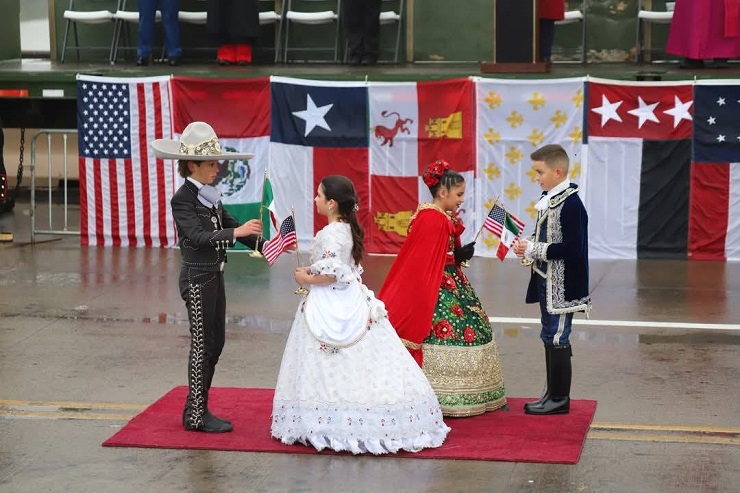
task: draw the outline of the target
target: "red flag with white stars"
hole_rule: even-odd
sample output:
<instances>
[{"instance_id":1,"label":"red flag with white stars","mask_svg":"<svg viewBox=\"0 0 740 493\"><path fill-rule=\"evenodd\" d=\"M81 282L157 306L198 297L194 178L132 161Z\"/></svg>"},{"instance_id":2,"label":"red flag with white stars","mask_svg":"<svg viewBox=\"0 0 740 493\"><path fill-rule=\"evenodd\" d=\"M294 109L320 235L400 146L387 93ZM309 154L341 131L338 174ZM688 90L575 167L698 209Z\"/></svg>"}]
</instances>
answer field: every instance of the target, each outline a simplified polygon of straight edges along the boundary
<instances>
[{"instance_id":1,"label":"red flag with white stars","mask_svg":"<svg viewBox=\"0 0 740 493\"><path fill-rule=\"evenodd\" d=\"M691 166L691 141L694 98L692 82L630 82L593 79L589 81L587 114L588 176L583 188L586 192L586 207L589 212L589 255L595 258L613 258L686 257L689 201L689 177Z\"/></svg>"},{"instance_id":2,"label":"red flag with white stars","mask_svg":"<svg viewBox=\"0 0 740 493\"><path fill-rule=\"evenodd\" d=\"M589 137L617 137L651 139L668 139L673 140L690 138L692 130L693 98L693 82L649 83L615 83L615 81L601 82L597 79L592 79L589 85L588 123Z\"/></svg>"}]
</instances>

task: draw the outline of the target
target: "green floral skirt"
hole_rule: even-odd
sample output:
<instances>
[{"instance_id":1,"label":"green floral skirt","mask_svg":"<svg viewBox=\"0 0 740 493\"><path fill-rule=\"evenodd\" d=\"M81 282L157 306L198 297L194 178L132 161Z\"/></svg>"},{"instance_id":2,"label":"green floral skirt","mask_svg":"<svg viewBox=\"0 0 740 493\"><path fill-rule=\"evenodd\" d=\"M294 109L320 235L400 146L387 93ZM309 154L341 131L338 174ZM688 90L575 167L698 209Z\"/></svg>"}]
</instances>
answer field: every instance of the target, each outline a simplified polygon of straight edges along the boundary
<instances>
[{"instance_id":1,"label":"green floral skirt","mask_svg":"<svg viewBox=\"0 0 740 493\"><path fill-rule=\"evenodd\" d=\"M505 390L497 347L487 315L476 293L460 268L449 264L445 269L434 314L431 333L423 342L424 361L423 369L437 395L444 415L451 417L473 416L501 408L506 404Z\"/></svg>"}]
</instances>

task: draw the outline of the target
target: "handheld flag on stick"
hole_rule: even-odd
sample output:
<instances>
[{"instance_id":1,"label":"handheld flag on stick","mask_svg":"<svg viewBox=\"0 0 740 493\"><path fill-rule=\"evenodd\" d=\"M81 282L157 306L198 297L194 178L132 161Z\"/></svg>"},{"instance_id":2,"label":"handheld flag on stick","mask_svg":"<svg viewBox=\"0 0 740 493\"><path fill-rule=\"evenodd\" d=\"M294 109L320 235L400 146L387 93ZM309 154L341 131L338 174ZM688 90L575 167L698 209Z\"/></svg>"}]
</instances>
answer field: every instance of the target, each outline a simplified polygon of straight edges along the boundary
<instances>
[{"instance_id":1,"label":"handheld flag on stick","mask_svg":"<svg viewBox=\"0 0 740 493\"><path fill-rule=\"evenodd\" d=\"M496 202L483 223L483 227L501 239L496 254L499 259L503 261L514 242L519 238L525 227L524 223L509 213L501 206Z\"/></svg>"},{"instance_id":2,"label":"handheld flag on stick","mask_svg":"<svg viewBox=\"0 0 740 493\"><path fill-rule=\"evenodd\" d=\"M270 240L263 248L263 255L270 265L273 265L278 256L290 247L297 244L296 230L293 216L287 216L281 224L280 229L276 237Z\"/></svg>"},{"instance_id":3,"label":"handheld flag on stick","mask_svg":"<svg viewBox=\"0 0 740 493\"><path fill-rule=\"evenodd\" d=\"M262 198L261 207L268 210L273 227L277 230L277 225L276 212L273 192L271 184L266 171L265 173L265 179L263 183L263 193Z\"/></svg>"}]
</instances>

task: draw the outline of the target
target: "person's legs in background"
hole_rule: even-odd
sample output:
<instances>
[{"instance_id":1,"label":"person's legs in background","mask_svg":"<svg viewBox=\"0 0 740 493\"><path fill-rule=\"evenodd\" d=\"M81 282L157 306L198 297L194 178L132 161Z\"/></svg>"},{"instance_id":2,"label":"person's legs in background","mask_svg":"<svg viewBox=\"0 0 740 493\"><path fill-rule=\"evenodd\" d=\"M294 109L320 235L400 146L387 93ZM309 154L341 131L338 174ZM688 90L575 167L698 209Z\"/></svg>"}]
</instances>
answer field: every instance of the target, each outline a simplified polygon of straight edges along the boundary
<instances>
[{"instance_id":1,"label":"person's legs in background","mask_svg":"<svg viewBox=\"0 0 740 493\"><path fill-rule=\"evenodd\" d=\"M240 65L249 65L252 61L252 45L248 43L240 43L235 46L236 50L235 55L236 59L236 63Z\"/></svg>"},{"instance_id":2,"label":"person's legs in background","mask_svg":"<svg viewBox=\"0 0 740 493\"><path fill-rule=\"evenodd\" d=\"M139 15L138 30L138 41L136 65L141 66L148 65L153 45L155 17L156 13L156 0L138 0Z\"/></svg>"},{"instance_id":3,"label":"person's legs in background","mask_svg":"<svg viewBox=\"0 0 740 493\"><path fill-rule=\"evenodd\" d=\"M366 6L367 10L363 20L363 37L362 41L363 47L363 51L361 63L365 65L370 64L375 64L379 58L380 46L379 48L380 24L379 19L381 8L381 0L367 0Z\"/></svg>"},{"instance_id":4,"label":"person's legs in background","mask_svg":"<svg viewBox=\"0 0 740 493\"><path fill-rule=\"evenodd\" d=\"M364 12L366 4L366 0L345 0L342 13L342 24L344 28L344 34L347 41L348 55L348 60L351 65L361 65L364 54L363 38L364 18Z\"/></svg>"},{"instance_id":5,"label":"person's legs in background","mask_svg":"<svg viewBox=\"0 0 740 493\"><path fill-rule=\"evenodd\" d=\"M180 0L160 0L161 4L162 22L164 32L165 48L169 65L178 65L181 63L182 53L178 15L180 6Z\"/></svg>"},{"instance_id":6,"label":"person's legs in background","mask_svg":"<svg viewBox=\"0 0 740 493\"><path fill-rule=\"evenodd\" d=\"M546 62L551 62L552 48L554 42L555 28L555 21L551 19L540 19L540 60Z\"/></svg>"}]
</instances>

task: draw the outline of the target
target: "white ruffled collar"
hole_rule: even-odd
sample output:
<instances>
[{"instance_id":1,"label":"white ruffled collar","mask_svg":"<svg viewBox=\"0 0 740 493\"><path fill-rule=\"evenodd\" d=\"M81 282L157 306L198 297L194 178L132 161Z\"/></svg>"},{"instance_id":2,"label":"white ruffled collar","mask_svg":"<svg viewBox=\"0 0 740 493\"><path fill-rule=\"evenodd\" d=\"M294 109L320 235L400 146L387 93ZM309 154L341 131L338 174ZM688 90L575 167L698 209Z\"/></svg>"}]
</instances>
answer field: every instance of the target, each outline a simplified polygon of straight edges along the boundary
<instances>
[{"instance_id":1,"label":"white ruffled collar","mask_svg":"<svg viewBox=\"0 0 740 493\"><path fill-rule=\"evenodd\" d=\"M540 200L535 204L535 208L539 211L546 210L549 205L549 199L561 193L569 188L571 184L570 180L567 178L555 186L540 198Z\"/></svg>"}]
</instances>

